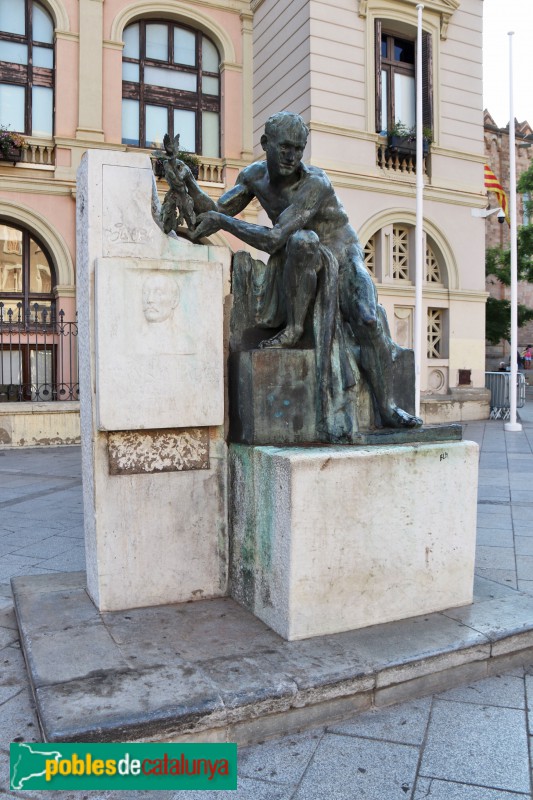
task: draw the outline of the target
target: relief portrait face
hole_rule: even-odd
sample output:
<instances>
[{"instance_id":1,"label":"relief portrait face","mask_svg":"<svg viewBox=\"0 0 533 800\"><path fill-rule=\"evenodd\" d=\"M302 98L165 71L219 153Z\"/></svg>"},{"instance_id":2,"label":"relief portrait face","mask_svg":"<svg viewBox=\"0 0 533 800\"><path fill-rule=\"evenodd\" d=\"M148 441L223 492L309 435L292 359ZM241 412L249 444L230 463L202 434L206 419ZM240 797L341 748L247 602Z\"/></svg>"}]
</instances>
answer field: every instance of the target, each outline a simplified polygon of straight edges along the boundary
<instances>
[{"instance_id":1,"label":"relief portrait face","mask_svg":"<svg viewBox=\"0 0 533 800\"><path fill-rule=\"evenodd\" d=\"M172 316L174 309L177 305L179 300L179 290L176 281L170 275L156 274L146 278L143 284L142 291L142 305L144 316L149 323L159 323L167 320Z\"/></svg>"}]
</instances>

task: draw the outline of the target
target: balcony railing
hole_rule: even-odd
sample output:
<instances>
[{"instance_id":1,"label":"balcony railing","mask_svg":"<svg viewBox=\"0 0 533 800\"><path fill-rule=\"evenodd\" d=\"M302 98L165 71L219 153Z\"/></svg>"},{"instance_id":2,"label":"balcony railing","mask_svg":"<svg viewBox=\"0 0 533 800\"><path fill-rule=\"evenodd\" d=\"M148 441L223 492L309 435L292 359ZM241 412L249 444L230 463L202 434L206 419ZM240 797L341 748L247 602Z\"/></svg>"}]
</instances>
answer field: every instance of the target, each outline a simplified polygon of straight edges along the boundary
<instances>
[{"instance_id":1,"label":"balcony railing","mask_svg":"<svg viewBox=\"0 0 533 800\"><path fill-rule=\"evenodd\" d=\"M390 149L387 143L379 143L376 146L376 162L379 167L391 173L410 175L416 175L416 155L412 153L404 153L400 151ZM427 175L427 160L424 156L423 161L423 173Z\"/></svg>"},{"instance_id":2,"label":"balcony railing","mask_svg":"<svg viewBox=\"0 0 533 800\"><path fill-rule=\"evenodd\" d=\"M0 402L79 400L77 342L78 329L76 321L66 321L64 312L36 304L28 308L23 308L21 303L7 307L0 301Z\"/></svg>"},{"instance_id":3,"label":"balcony railing","mask_svg":"<svg viewBox=\"0 0 533 800\"><path fill-rule=\"evenodd\" d=\"M21 163L29 165L43 167L41 166L53 167L55 164L55 145L52 140L33 137L25 137L28 147L22 150L22 154Z\"/></svg>"}]
</instances>

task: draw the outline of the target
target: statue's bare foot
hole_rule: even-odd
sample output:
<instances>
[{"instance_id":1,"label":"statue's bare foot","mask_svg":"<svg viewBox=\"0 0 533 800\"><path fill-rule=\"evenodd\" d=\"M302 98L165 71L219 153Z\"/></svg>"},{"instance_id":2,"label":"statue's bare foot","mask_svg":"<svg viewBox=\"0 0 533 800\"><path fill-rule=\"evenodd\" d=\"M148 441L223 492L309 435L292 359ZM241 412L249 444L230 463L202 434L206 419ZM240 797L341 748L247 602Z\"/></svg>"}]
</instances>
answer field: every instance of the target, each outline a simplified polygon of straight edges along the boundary
<instances>
[{"instance_id":1,"label":"statue's bare foot","mask_svg":"<svg viewBox=\"0 0 533 800\"><path fill-rule=\"evenodd\" d=\"M269 339L262 341L258 346L259 349L275 348L286 348L294 346L299 340L301 338L302 332L296 328L285 328L284 330Z\"/></svg>"},{"instance_id":2,"label":"statue's bare foot","mask_svg":"<svg viewBox=\"0 0 533 800\"><path fill-rule=\"evenodd\" d=\"M386 412L381 412L382 423L385 427L404 428L412 428L422 426L423 422L421 418L410 414L397 406L393 406Z\"/></svg>"}]
</instances>

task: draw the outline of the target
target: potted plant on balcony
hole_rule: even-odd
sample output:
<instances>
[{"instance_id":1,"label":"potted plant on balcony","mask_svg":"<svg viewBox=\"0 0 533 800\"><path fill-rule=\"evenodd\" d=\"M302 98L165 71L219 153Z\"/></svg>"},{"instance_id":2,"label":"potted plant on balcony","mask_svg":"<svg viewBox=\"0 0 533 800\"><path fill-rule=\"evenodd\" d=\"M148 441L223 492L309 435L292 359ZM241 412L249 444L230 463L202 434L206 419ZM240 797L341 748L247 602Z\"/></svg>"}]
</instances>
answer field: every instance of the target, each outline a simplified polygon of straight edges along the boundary
<instances>
[{"instance_id":1,"label":"potted plant on balcony","mask_svg":"<svg viewBox=\"0 0 533 800\"><path fill-rule=\"evenodd\" d=\"M409 127L399 121L387 130L388 149L393 153L397 153L401 155L416 155L416 126ZM426 156L429 151L429 146L432 140L432 130L424 126L423 131L423 155Z\"/></svg>"},{"instance_id":2,"label":"potted plant on balcony","mask_svg":"<svg viewBox=\"0 0 533 800\"><path fill-rule=\"evenodd\" d=\"M27 143L23 136L19 134L9 130L4 126L0 126L0 160L9 161L15 164L21 160L22 156L22 150L27 147Z\"/></svg>"}]
</instances>

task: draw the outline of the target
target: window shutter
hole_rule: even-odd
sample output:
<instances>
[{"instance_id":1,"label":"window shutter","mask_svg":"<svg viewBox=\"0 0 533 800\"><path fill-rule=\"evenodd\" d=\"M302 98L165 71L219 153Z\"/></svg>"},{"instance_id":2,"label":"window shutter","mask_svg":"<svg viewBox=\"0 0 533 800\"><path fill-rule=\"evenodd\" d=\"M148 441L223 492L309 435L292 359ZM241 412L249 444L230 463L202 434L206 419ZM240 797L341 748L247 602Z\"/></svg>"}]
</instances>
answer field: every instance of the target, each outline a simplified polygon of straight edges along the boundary
<instances>
[{"instance_id":1,"label":"window shutter","mask_svg":"<svg viewBox=\"0 0 533 800\"><path fill-rule=\"evenodd\" d=\"M382 127L381 113L382 99L381 65L381 31L382 29L381 20L377 19L375 21L375 117L376 131L381 133Z\"/></svg>"},{"instance_id":2,"label":"window shutter","mask_svg":"<svg viewBox=\"0 0 533 800\"><path fill-rule=\"evenodd\" d=\"M433 130L433 75L432 52L432 43L431 34L427 32L422 32L422 60L423 64L422 73L423 114L423 126Z\"/></svg>"}]
</instances>

